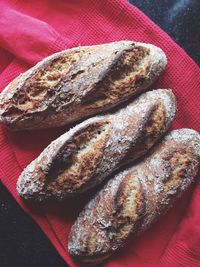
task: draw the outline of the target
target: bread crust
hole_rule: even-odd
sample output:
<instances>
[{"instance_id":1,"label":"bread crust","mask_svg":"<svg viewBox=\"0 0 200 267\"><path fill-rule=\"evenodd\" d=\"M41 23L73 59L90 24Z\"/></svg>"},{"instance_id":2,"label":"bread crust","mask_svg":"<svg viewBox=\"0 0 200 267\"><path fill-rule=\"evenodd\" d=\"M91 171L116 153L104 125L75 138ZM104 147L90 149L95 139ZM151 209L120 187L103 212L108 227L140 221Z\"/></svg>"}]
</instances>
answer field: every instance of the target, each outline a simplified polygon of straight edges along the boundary
<instances>
[{"instance_id":1,"label":"bread crust","mask_svg":"<svg viewBox=\"0 0 200 267\"><path fill-rule=\"evenodd\" d=\"M161 49L153 45L140 43L129 41L121 41L107 44L92 46L78 47L62 51L46 58L11 82L4 90L0 96L0 122L4 124L11 130L33 129L55 127L62 126L109 109L128 99L132 96L143 91L153 83L160 75L165 68L167 61L165 54Z\"/></svg>"},{"instance_id":2,"label":"bread crust","mask_svg":"<svg viewBox=\"0 0 200 267\"><path fill-rule=\"evenodd\" d=\"M180 197L184 191L188 188L196 175L200 165L200 134L194 130L186 129L182 129L173 131L164 138L143 161L132 167L118 174L108 182L102 190L89 202L81 213L71 229L68 240L69 240L68 247L70 255L82 266L87 265L96 265L106 259L118 249L123 246L128 237L132 234L133 237L143 232L148 228L163 214L169 209L176 199Z\"/></svg>"},{"instance_id":3,"label":"bread crust","mask_svg":"<svg viewBox=\"0 0 200 267\"><path fill-rule=\"evenodd\" d=\"M175 98L171 90L163 89L160 89L145 93L126 107L119 110L114 113L95 117L89 119L76 126L55 140L29 165L25 169L20 176L17 183L17 190L20 195L25 198L32 198L42 200L51 197L55 197L59 199L76 195L86 191L102 182L105 178L124 165L134 161L147 152L150 148L166 131L170 126L175 116L176 110L176 103Z\"/></svg>"}]
</instances>

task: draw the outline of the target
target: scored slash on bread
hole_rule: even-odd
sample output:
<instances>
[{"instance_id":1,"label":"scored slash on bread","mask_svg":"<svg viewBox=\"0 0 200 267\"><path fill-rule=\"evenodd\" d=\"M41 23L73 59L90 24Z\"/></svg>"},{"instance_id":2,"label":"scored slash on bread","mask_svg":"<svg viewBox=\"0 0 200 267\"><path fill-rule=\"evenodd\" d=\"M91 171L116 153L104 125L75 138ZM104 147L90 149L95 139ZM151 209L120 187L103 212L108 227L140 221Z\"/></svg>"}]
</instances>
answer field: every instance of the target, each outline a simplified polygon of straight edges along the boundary
<instances>
[{"instance_id":1,"label":"scored slash on bread","mask_svg":"<svg viewBox=\"0 0 200 267\"><path fill-rule=\"evenodd\" d=\"M132 232L133 237L144 231L151 226L153 222L159 218L159 216L166 212L173 203L189 186L197 173L200 163L200 134L193 130L187 129L182 129L173 131L164 138L143 161L132 167L118 174L108 182L105 186L85 207L72 227L69 236L68 250L71 255L81 266L88 265L97 265L107 258L123 245Z\"/></svg>"},{"instance_id":2,"label":"scored slash on bread","mask_svg":"<svg viewBox=\"0 0 200 267\"><path fill-rule=\"evenodd\" d=\"M46 128L62 126L109 109L124 101L128 100L131 96L143 91L153 83L160 75L165 68L167 61L165 54L161 49L153 45L128 41L120 41L101 45L72 48L52 55L40 62L32 68L19 76L6 87L0 96L0 122L6 125L9 129L16 130Z\"/></svg>"},{"instance_id":3,"label":"scored slash on bread","mask_svg":"<svg viewBox=\"0 0 200 267\"><path fill-rule=\"evenodd\" d=\"M163 89L159 89L145 93L126 107L119 110L112 114L108 114L91 118L76 126L52 142L32 163L27 166L18 179L17 186L18 193L25 198L32 198L42 200L51 197L55 197L60 199L81 193L101 183L105 178L124 165L128 163L132 162L147 152L153 145L166 131L170 126L175 116L176 110L176 103L175 98L171 90Z\"/></svg>"}]
</instances>

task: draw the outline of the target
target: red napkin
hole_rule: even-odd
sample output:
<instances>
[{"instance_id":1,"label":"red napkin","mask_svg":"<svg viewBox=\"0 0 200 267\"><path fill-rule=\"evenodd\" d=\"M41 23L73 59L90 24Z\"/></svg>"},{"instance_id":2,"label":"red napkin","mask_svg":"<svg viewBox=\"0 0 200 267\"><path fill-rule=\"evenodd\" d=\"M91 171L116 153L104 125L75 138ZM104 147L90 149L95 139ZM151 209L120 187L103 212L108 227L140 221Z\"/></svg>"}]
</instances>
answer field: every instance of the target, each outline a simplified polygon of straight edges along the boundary
<instances>
[{"instance_id":1,"label":"red napkin","mask_svg":"<svg viewBox=\"0 0 200 267\"><path fill-rule=\"evenodd\" d=\"M168 56L168 64L166 72L152 88L172 88L178 100L178 113L173 128L189 127L200 131L200 71L198 67L186 53L164 32L136 8L131 6L127 1L119 0L103 0L99 1L91 0L59 0L55 1L47 0L24 1L22 0L14 1L3 0L0 4L0 88L1 91L11 80L37 62L51 53L79 45L88 45L97 44L120 40L132 40L150 43L160 46ZM150 229L140 237L129 241L126 246L111 258L104 266L108 267L157 266L175 267L180 266L195 267L200 265L200 186L197 182L176 204L173 208ZM75 266L67 253L67 238L71 225L79 212L91 195L89 194L76 200L67 200L61 203L49 202L45 204L36 204L22 201L16 192L16 181L23 168L29 163L54 139L64 132L66 128L14 133L7 132L4 128L0 126L0 173L2 181L22 208L35 220L54 245L60 254L70 266Z\"/></svg>"}]
</instances>

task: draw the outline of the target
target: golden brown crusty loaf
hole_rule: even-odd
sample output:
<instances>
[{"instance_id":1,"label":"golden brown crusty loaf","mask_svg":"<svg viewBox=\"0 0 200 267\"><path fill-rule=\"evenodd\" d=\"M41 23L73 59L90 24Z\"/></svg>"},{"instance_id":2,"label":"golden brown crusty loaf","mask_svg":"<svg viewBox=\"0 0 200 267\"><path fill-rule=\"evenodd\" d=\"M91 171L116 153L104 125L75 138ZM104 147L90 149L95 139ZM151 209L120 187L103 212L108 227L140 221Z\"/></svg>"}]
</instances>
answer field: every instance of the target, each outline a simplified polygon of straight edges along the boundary
<instances>
[{"instance_id":1,"label":"golden brown crusty loaf","mask_svg":"<svg viewBox=\"0 0 200 267\"><path fill-rule=\"evenodd\" d=\"M200 134L193 130L188 129L174 130L168 135L164 139L145 160L130 168L118 174L112 179L105 186L85 207L72 227L69 237L68 249L71 255L81 266L86 265L96 265L106 259L119 248L124 245L124 243L131 233L137 235L145 230L162 214L166 212L173 203L189 186L197 173L200 163Z\"/></svg>"},{"instance_id":2,"label":"golden brown crusty loaf","mask_svg":"<svg viewBox=\"0 0 200 267\"><path fill-rule=\"evenodd\" d=\"M164 52L159 48L153 45L149 44L138 43L130 41L121 41L112 43L100 45L74 48L59 52L48 57L29 70L18 77L6 87L0 96L0 122L6 125L12 130L45 128L65 125L85 117L90 116L109 109L126 100L137 93L143 91L152 84L165 68L167 61Z\"/></svg>"},{"instance_id":3,"label":"golden brown crusty loaf","mask_svg":"<svg viewBox=\"0 0 200 267\"><path fill-rule=\"evenodd\" d=\"M104 178L123 165L133 161L145 153L169 127L175 116L176 108L175 98L171 90L160 89L145 93L126 107L114 113L95 117L89 119L76 126L51 143L41 154L38 158L33 161L22 173L19 178L17 185L18 193L25 198L33 198L41 200L45 198L52 197L61 198L81 193L101 183Z\"/></svg>"}]
</instances>

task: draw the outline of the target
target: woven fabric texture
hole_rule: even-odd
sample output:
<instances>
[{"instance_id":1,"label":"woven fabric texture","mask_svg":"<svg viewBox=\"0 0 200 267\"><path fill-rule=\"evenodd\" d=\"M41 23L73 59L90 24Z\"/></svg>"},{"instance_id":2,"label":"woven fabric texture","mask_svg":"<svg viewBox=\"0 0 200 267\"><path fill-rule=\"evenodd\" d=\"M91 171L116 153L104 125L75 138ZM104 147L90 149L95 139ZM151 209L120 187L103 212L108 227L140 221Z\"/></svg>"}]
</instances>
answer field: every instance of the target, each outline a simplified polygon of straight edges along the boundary
<instances>
[{"instance_id":1,"label":"woven fabric texture","mask_svg":"<svg viewBox=\"0 0 200 267\"><path fill-rule=\"evenodd\" d=\"M48 55L58 51L80 45L90 45L122 40L130 40L151 43L160 47L165 51L168 59L167 69L161 79L150 88L172 88L178 101L178 113L172 128L188 127L200 131L200 71L198 67L186 53L163 31L141 12L124 0L73 0L57 1L45 0L26 1L22 0L14 1L3 0L0 4L1 15L0 20L0 91L17 76ZM164 266L169 267L185 266L189 267L200 266L200 186L197 182L176 204L173 208L152 227L140 237L129 241L127 245L103 265L109 267L130 267L135 266L139 267ZM80 211L91 195L80 197L76 200L66 200L61 203L50 202L43 204L25 202L21 200L16 191L16 181L23 168L28 164L54 139L66 131L66 127L29 132L8 132L1 125L0 130L0 178L22 208L35 220L54 245L60 254L71 267L75 265L70 258L67 251L67 237L73 222Z\"/></svg>"}]
</instances>

